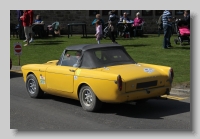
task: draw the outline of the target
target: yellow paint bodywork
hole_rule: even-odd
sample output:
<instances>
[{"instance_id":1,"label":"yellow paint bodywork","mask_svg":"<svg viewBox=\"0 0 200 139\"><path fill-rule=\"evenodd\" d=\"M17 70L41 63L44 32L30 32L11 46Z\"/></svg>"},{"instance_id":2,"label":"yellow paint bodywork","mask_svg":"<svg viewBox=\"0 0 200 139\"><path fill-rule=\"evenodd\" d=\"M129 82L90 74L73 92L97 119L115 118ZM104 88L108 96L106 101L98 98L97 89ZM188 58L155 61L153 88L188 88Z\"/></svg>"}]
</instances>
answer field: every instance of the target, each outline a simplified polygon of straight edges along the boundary
<instances>
[{"instance_id":1,"label":"yellow paint bodywork","mask_svg":"<svg viewBox=\"0 0 200 139\"><path fill-rule=\"evenodd\" d=\"M80 88L84 85L90 86L93 91L98 98L103 102L116 103L120 103L128 101L132 101L140 99L150 98L165 95L171 88L171 82L169 78L169 71L170 67L140 63L138 64L132 64L113 66L108 67L104 68L90 69L81 69L75 67L61 66L55 65L59 60L53 60L55 61L50 61L44 64L31 64L22 66L22 71L24 80L26 83L26 78L28 74L34 74L38 80L39 85L42 90L47 93L74 99L79 100L78 95ZM137 83L148 82L154 80L158 80L157 85L149 88L142 88L136 89ZM119 74L122 78L122 89L123 90L119 91L116 81ZM155 72L149 73L143 71L144 68L153 68ZM41 83L41 76L45 78L45 82Z\"/></svg>"}]
</instances>

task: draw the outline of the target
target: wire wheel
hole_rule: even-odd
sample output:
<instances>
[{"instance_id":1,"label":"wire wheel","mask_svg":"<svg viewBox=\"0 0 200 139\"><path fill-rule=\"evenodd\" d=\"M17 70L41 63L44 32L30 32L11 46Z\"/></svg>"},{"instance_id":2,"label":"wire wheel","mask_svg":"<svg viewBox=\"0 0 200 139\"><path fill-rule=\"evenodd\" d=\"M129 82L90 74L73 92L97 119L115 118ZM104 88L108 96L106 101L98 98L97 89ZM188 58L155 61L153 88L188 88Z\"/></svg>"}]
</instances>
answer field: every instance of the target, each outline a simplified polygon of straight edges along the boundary
<instances>
[{"instance_id":1,"label":"wire wheel","mask_svg":"<svg viewBox=\"0 0 200 139\"><path fill-rule=\"evenodd\" d=\"M36 81L35 83L34 79L29 79L27 82L27 88L29 93L33 95L36 91Z\"/></svg>"},{"instance_id":2,"label":"wire wheel","mask_svg":"<svg viewBox=\"0 0 200 139\"><path fill-rule=\"evenodd\" d=\"M91 106L93 100L92 99L92 94L90 90L88 89L84 89L83 91L83 95L84 99L83 97L83 103L87 106Z\"/></svg>"},{"instance_id":3,"label":"wire wheel","mask_svg":"<svg viewBox=\"0 0 200 139\"><path fill-rule=\"evenodd\" d=\"M95 111L100 109L102 105L102 102L97 98L92 89L88 86L84 85L81 89L79 93L79 99L83 109L87 111Z\"/></svg>"},{"instance_id":4,"label":"wire wheel","mask_svg":"<svg viewBox=\"0 0 200 139\"><path fill-rule=\"evenodd\" d=\"M30 74L27 76L26 83L26 88L28 93L30 97L34 98L38 98L42 97L44 93L41 89L38 83L37 79L34 74Z\"/></svg>"}]
</instances>

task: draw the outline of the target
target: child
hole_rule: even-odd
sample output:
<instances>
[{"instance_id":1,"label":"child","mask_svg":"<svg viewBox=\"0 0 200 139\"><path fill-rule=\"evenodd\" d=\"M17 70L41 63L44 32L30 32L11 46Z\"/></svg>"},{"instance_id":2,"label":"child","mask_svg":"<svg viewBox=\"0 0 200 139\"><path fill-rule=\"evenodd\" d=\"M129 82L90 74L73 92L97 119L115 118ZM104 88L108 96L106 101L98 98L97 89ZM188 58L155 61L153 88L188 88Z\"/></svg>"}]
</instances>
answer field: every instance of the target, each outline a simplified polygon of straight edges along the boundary
<instances>
[{"instance_id":1,"label":"child","mask_svg":"<svg viewBox=\"0 0 200 139\"><path fill-rule=\"evenodd\" d=\"M96 18L93 20L92 25L95 25L97 20L99 20L100 21L102 26L102 30L104 30L105 26L104 21L105 20L101 19L101 15L100 14L96 14ZM105 33L103 32L102 32L103 34Z\"/></svg>"},{"instance_id":2,"label":"child","mask_svg":"<svg viewBox=\"0 0 200 139\"><path fill-rule=\"evenodd\" d=\"M96 23L96 35L95 33L96 39L98 44L100 44L100 40L102 39L102 26L100 20L97 20Z\"/></svg>"}]
</instances>

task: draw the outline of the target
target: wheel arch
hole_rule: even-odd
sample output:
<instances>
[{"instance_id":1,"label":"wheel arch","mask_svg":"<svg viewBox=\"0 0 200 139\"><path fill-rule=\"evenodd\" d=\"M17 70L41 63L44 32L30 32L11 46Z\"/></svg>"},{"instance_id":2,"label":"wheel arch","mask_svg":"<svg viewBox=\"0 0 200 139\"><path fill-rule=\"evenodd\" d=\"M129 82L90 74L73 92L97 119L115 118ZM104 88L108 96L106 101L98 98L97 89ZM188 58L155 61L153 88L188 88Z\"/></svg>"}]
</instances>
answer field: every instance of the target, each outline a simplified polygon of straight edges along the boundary
<instances>
[{"instance_id":1,"label":"wheel arch","mask_svg":"<svg viewBox=\"0 0 200 139\"><path fill-rule=\"evenodd\" d=\"M83 86L88 86L93 90L94 90L90 85L84 82L85 83L81 83L78 87L77 92L76 96L77 94L77 96L79 100L79 95L80 91ZM99 99L99 98L95 92L93 91L97 98Z\"/></svg>"},{"instance_id":2,"label":"wheel arch","mask_svg":"<svg viewBox=\"0 0 200 139\"><path fill-rule=\"evenodd\" d=\"M35 73L31 71L29 72L28 72L26 76L26 81L27 79L27 77L31 74L33 74L37 80L38 82L38 84L41 90L41 87L39 83L39 81Z\"/></svg>"},{"instance_id":3,"label":"wheel arch","mask_svg":"<svg viewBox=\"0 0 200 139\"><path fill-rule=\"evenodd\" d=\"M33 73L35 72L30 71L32 72L28 72L26 76L26 80L27 78L30 74L33 74L36 78L38 80L35 74Z\"/></svg>"},{"instance_id":4,"label":"wheel arch","mask_svg":"<svg viewBox=\"0 0 200 139\"><path fill-rule=\"evenodd\" d=\"M91 88L87 83L81 83L78 87L77 91L77 95L78 99L80 99L79 96L80 91L83 86L89 86Z\"/></svg>"}]
</instances>

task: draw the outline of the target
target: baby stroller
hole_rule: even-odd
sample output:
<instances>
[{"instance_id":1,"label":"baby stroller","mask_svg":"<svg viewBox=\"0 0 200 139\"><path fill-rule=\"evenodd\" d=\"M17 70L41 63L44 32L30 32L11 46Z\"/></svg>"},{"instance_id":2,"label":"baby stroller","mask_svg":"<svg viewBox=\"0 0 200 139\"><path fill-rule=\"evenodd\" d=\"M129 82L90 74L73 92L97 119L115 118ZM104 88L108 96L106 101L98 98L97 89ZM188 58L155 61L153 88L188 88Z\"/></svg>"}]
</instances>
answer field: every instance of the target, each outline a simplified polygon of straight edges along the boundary
<instances>
[{"instance_id":1,"label":"baby stroller","mask_svg":"<svg viewBox=\"0 0 200 139\"><path fill-rule=\"evenodd\" d=\"M175 41L174 42L177 44L179 41L181 46L182 46L183 42L188 42L189 45L190 43L190 30L186 21L178 19L177 19L175 23L175 30L178 36L178 38L173 40Z\"/></svg>"},{"instance_id":2,"label":"baby stroller","mask_svg":"<svg viewBox=\"0 0 200 139\"><path fill-rule=\"evenodd\" d=\"M108 16L109 14L109 18L108 21L105 25L105 28L103 30L103 35L104 33L103 37L105 40L107 36L108 37L111 39L110 37L111 33L112 28L113 29L116 30L114 28L118 25L116 23L118 19L118 18L113 11L109 11ZM112 27L109 26L112 25ZM116 36L117 38L117 33Z\"/></svg>"},{"instance_id":3,"label":"baby stroller","mask_svg":"<svg viewBox=\"0 0 200 139\"><path fill-rule=\"evenodd\" d=\"M106 37L110 37L110 30L109 23L105 23L105 28L103 30L103 38L106 39Z\"/></svg>"}]
</instances>

